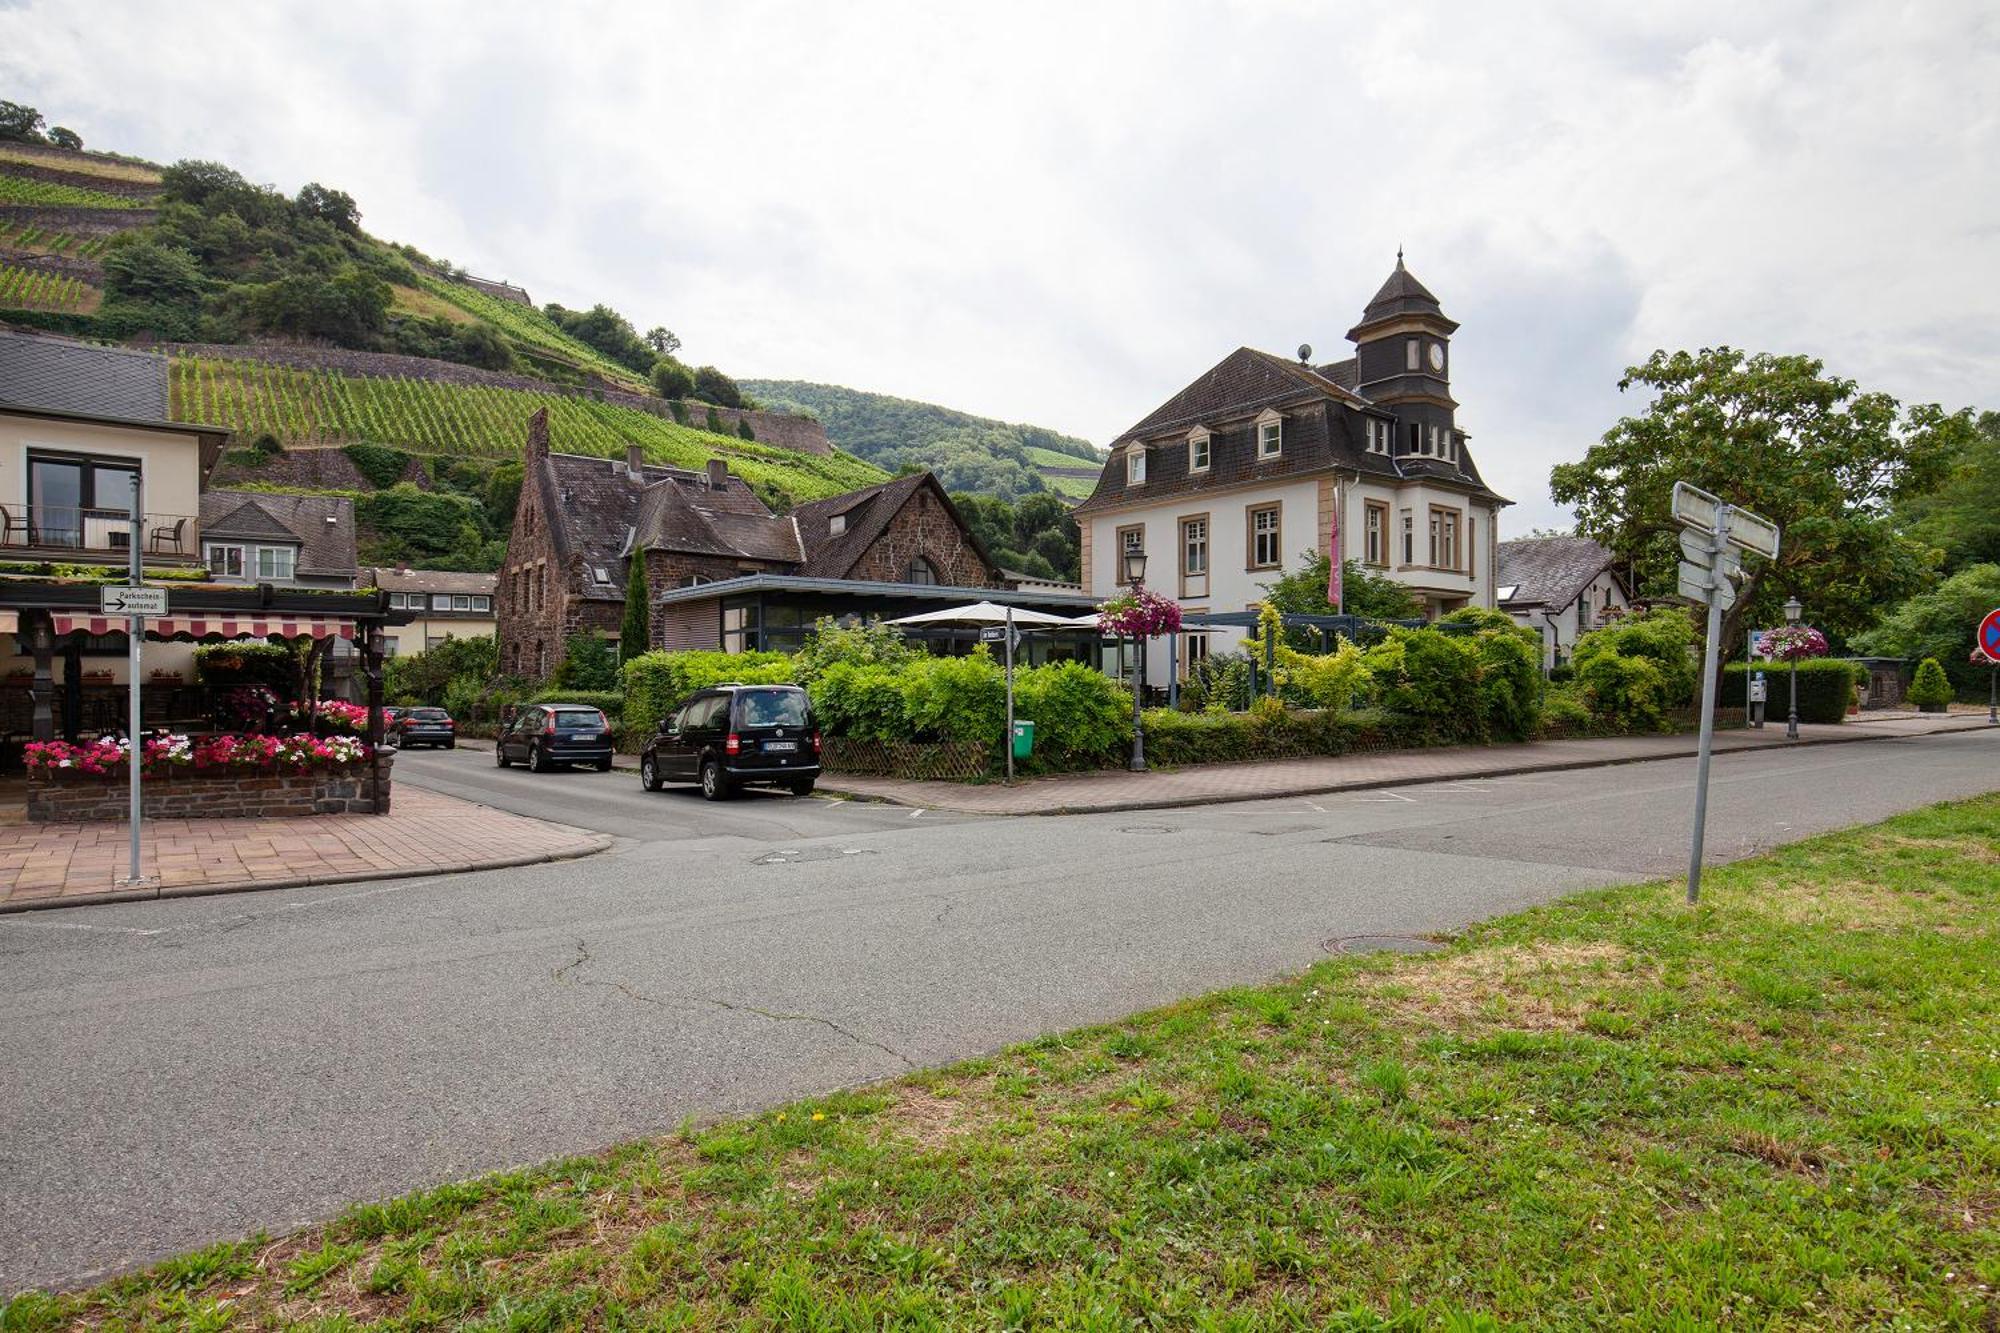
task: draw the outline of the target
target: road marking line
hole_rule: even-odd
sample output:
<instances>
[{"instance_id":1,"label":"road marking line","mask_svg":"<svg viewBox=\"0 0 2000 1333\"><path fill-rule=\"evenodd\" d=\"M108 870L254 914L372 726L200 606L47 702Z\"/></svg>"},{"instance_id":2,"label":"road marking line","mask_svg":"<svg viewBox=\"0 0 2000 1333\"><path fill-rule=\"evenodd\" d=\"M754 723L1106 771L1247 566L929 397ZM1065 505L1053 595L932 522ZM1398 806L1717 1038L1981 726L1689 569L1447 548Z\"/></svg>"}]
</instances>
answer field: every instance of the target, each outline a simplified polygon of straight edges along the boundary
<instances>
[{"instance_id":1,"label":"road marking line","mask_svg":"<svg viewBox=\"0 0 2000 1333\"><path fill-rule=\"evenodd\" d=\"M1304 804L1310 809L1316 812L1323 813L1327 812L1324 807L1317 804L1311 801L1305 801Z\"/></svg>"},{"instance_id":2,"label":"road marking line","mask_svg":"<svg viewBox=\"0 0 2000 1333\"><path fill-rule=\"evenodd\" d=\"M1407 803L1417 803L1415 798L1404 796L1392 791L1384 790L1380 796L1355 798L1359 801L1367 803L1387 803L1392 800Z\"/></svg>"},{"instance_id":3,"label":"road marking line","mask_svg":"<svg viewBox=\"0 0 2000 1333\"><path fill-rule=\"evenodd\" d=\"M916 809L912 810L909 817L913 819L921 817L924 813L924 811L921 807Z\"/></svg>"}]
</instances>

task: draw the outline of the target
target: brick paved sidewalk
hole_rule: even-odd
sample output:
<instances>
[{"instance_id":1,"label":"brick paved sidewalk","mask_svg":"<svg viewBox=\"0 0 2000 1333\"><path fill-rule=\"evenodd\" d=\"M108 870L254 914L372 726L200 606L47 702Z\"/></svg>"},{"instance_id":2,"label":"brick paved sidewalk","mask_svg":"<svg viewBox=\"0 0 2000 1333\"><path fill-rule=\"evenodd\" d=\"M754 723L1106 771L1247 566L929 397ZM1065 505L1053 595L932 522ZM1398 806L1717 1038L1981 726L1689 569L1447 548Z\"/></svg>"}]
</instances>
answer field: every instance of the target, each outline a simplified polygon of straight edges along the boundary
<instances>
[{"instance_id":1,"label":"brick paved sidewalk","mask_svg":"<svg viewBox=\"0 0 2000 1333\"><path fill-rule=\"evenodd\" d=\"M157 889L121 890L114 882L128 870L128 826L124 823L31 824L15 819L0 820L0 913L98 902L283 887L501 867L584 856L609 847L610 839L586 830L522 817L399 783L391 813L283 819L160 819L146 822L143 870L162 881Z\"/></svg>"},{"instance_id":2,"label":"brick paved sidewalk","mask_svg":"<svg viewBox=\"0 0 2000 1333\"><path fill-rule=\"evenodd\" d=\"M992 815L1067 814L1231 802L1613 764L1694 755L1698 741L1691 733L1426 749L1333 757L1207 765L1142 773L1103 771L1033 778L1010 787L999 783L979 785L828 774L822 779L821 790L904 805ZM1988 727L1983 713L1909 716L1832 725L1801 724L1801 743L1826 744L1979 729ZM1781 747L1787 745L1782 722L1761 729L1718 731L1716 753Z\"/></svg>"}]
</instances>

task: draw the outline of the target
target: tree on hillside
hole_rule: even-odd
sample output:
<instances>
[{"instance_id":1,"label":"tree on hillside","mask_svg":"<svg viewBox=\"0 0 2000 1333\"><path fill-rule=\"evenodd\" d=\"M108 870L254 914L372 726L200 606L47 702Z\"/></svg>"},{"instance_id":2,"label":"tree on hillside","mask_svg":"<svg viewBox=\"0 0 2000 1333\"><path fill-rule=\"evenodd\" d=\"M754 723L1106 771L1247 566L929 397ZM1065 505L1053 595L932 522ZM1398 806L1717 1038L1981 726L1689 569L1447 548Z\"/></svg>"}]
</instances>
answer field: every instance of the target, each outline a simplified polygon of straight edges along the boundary
<instances>
[{"instance_id":1,"label":"tree on hillside","mask_svg":"<svg viewBox=\"0 0 2000 1333\"><path fill-rule=\"evenodd\" d=\"M1745 558L1746 581L1722 625L1724 651L1742 641L1745 625L1775 623L1783 599L1797 595L1812 623L1840 635L1871 625L1880 608L1921 586L1934 564L1932 551L1896 529L1890 507L1935 489L1973 427L1970 410L1949 414L1934 404L1904 408L1884 393L1860 393L1853 381L1824 375L1821 361L1802 356L1750 355L1722 346L1693 353L1657 351L1644 365L1629 368L1619 387L1644 387L1657 395L1643 415L1621 419L1580 460L1553 468L1550 493L1578 511L1578 531L1602 542L1635 571L1640 596L1672 595L1677 585L1678 529L1669 512L1672 486L1681 479L1777 522L1783 534L1776 564Z\"/></svg>"},{"instance_id":2,"label":"tree on hillside","mask_svg":"<svg viewBox=\"0 0 2000 1333\"><path fill-rule=\"evenodd\" d=\"M345 233L360 234L360 214L354 198L345 192L313 182L301 187L294 201L294 205L302 216L323 221Z\"/></svg>"},{"instance_id":3,"label":"tree on hillside","mask_svg":"<svg viewBox=\"0 0 2000 1333\"><path fill-rule=\"evenodd\" d=\"M2000 607L2000 563L1971 564L1935 586L1910 597L1886 615L1878 626L1855 637L1854 646L1861 654L1912 659L1937 658L1955 688L1965 697L1975 697L1988 682L1990 667L1976 666L1969 660L1979 622L1987 612Z\"/></svg>"},{"instance_id":4,"label":"tree on hillside","mask_svg":"<svg viewBox=\"0 0 2000 1333\"><path fill-rule=\"evenodd\" d=\"M1933 492L1915 497L1897 507L1897 520L1910 535L1942 551L1947 572L1974 564L2000 562L2000 411L1981 414L1977 428L1950 463L1948 479Z\"/></svg>"},{"instance_id":5,"label":"tree on hillside","mask_svg":"<svg viewBox=\"0 0 2000 1333\"><path fill-rule=\"evenodd\" d=\"M613 360L642 375L650 373L657 356L624 317L602 302L585 311L573 311L554 303L544 306L544 313L564 331Z\"/></svg>"},{"instance_id":6,"label":"tree on hillside","mask_svg":"<svg viewBox=\"0 0 2000 1333\"><path fill-rule=\"evenodd\" d=\"M1065 505L1048 496L1030 496L1017 507L990 494L955 492L951 497L962 518L1001 568L1045 579L1077 580L1080 576L1080 536L1073 516Z\"/></svg>"},{"instance_id":7,"label":"tree on hillside","mask_svg":"<svg viewBox=\"0 0 2000 1333\"><path fill-rule=\"evenodd\" d=\"M656 326L647 331L643 339L646 344L657 356L666 357L678 351L682 344L678 336L661 326Z\"/></svg>"},{"instance_id":8,"label":"tree on hillside","mask_svg":"<svg viewBox=\"0 0 2000 1333\"><path fill-rule=\"evenodd\" d=\"M630 661L650 650L649 596L642 548L635 546L629 562L620 646L620 661Z\"/></svg>"},{"instance_id":9,"label":"tree on hillside","mask_svg":"<svg viewBox=\"0 0 2000 1333\"><path fill-rule=\"evenodd\" d=\"M39 142L43 140L42 130L45 122L41 113L35 108L0 99L0 140Z\"/></svg>"},{"instance_id":10,"label":"tree on hillside","mask_svg":"<svg viewBox=\"0 0 2000 1333\"><path fill-rule=\"evenodd\" d=\"M72 151L81 151L84 145L81 136L71 129L63 126L54 126L47 131L46 138L51 145Z\"/></svg>"},{"instance_id":11,"label":"tree on hillside","mask_svg":"<svg viewBox=\"0 0 2000 1333\"><path fill-rule=\"evenodd\" d=\"M695 376L693 370L669 354L663 354L654 364L650 377L655 392L662 398L675 401L688 399L693 396L695 388Z\"/></svg>"},{"instance_id":12,"label":"tree on hillside","mask_svg":"<svg viewBox=\"0 0 2000 1333\"><path fill-rule=\"evenodd\" d=\"M697 399L723 407L740 408L743 404L741 392L734 380L713 366L701 366L695 370L694 395Z\"/></svg>"}]
</instances>

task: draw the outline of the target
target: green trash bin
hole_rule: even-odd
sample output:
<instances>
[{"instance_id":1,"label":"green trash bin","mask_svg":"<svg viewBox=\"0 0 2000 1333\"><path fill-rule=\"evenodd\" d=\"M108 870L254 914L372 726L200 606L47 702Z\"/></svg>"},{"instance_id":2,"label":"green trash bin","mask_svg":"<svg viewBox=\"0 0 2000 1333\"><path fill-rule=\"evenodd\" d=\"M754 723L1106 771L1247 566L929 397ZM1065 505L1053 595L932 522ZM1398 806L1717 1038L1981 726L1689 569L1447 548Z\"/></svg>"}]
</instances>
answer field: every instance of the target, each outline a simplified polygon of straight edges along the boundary
<instances>
[{"instance_id":1,"label":"green trash bin","mask_svg":"<svg viewBox=\"0 0 2000 1333\"><path fill-rule=\"evenodd\" d=\"M1013 724L1012 745L1014 758L1018 760L1029 758L1032 752L1035 733L1035 723L1030 720L1018 720Z\"/></svg>"}]
</instances>

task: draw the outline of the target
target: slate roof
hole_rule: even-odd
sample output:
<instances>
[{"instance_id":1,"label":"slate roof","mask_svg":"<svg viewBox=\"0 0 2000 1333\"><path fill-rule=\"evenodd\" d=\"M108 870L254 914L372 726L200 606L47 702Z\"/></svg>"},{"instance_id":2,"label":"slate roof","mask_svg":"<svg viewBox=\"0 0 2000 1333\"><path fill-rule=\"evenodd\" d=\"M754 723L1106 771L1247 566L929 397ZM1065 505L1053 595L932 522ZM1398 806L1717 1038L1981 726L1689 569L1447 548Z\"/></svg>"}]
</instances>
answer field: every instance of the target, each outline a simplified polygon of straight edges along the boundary
<instances>
[{"instance_id":1,"label":"slate roof","mask_svg":"<svg viewBox=\"0 0 2000 1333\"><path fill-rule=\"evenodd\" d=\"M1466 449L1459 449L1459 462L1375 453L1366 449L1365 420L1388 415L1337 381L1340 372L1352 375L1352 361L1316 369L1247 347L1236 350L1118 439L1091 495L1077 506L1078 513L1132 502L1145 503L1252 482L1280 481L1317 476L1335 468L1390 480L1424 476L1466 487L1475 495L1502 500L1485 485ZM1280 457L1262 462L1255 457L1255 417L1271 407L1285 414ZM1197 424L1210 430L1210 469L1205 473L1189 473L1185 437ZM1140 486L1127 488L1124 449L1137 438L1148 444L1147 477Z\"/></svg>"},{"instance_id":2,"label":"slate roof","mask_svg":"<svg viewBox=\"0 0 2000 1333\"><path fill-rule=\"evenodd\" d=\"M1357 332L1379 322L1400 316L1425 316L1440 321L1454 330L1459 326L1444 316L1439 301L1405 266L1400 249L1395 269L1365 308L1362 319L1348 335L1352 339Z\"/></svg>"},{"instance_id":3,"label":"slate roof","mask_svg":"<svg viewBox=\"0 0 2000 1333\"><path fill-rule=\"evenodd\" d=\"M359 572L353 504L349 497L212 490L202 494L199 521L204 540L219 538L240 538L254 541L287 540L300 544L296 570L301 575L354 576Z\"/></svg>"},{"instance_id":4,"label":"slate roof","mask_svg":"<svg viewBox=\"0 0 2000 1333\"><path fill-rule=\"evenodd\" d=\"M676 504L674 494L650 495L661 483L674 482L680 502L699 489L704 511L773 517L744 480L731 474L723 491L709 490L706 473L649 464L642 465L636 485L625 460L550 452L540 475L543 505L558 552L582 555L585 565L604 569L610 582L589 585L588 596L622 601L631 539L643 520L669 544L687 523L700 528L685 512L695 506ZM717 547L715 554L738 554L725 547ZM671 509L675 512L657 516L655 508Z\"/></svg>"},{"instance_id":5,"label":"slate roof","mask_svg":"<svg viewBox=\"0 0 2000 1333\"><path fill-rule=\"evenodd\" d=\"M1580 537L1546 537L1508 540L1499 544L1495 586L1501 588L1515 587L1513 595L1504 599L1502 606L1559 609L1570 605L1612 561L1612 552L1594 540Z\"/></svg>"},{"instance_id":6,"label":"slate roof","mask_svg":"<svg viewBox=\"0 0 2000 1333\"><path fill-rule=\"evenodd\" d=\"M378 587L386 591L491 595L497 593L499 575L495 573L402 569L390 567L373 567L362 571L364 585Z\"/></svg>"},{"instance_id":7,"label":"slate roof","mask_svg":"<svg viewBox=\"0 0 2000 1333\"><path fill-rule=\"evenodd\" d=\"M169 418L168 359L160 354L0 329L0 400L20 405L147 422L164 422Z\"/></svg>"}]
</instances>

